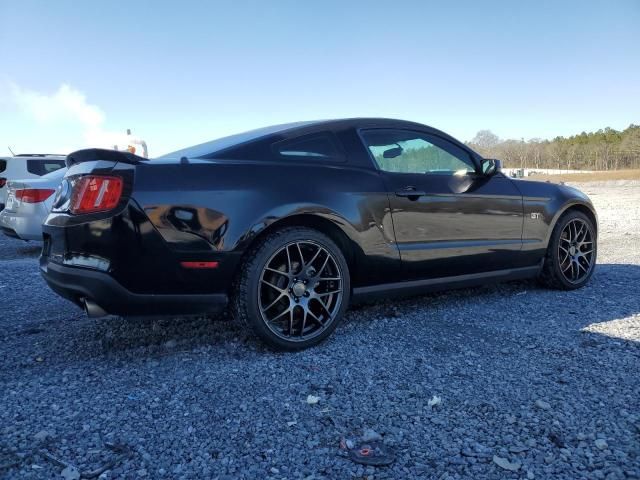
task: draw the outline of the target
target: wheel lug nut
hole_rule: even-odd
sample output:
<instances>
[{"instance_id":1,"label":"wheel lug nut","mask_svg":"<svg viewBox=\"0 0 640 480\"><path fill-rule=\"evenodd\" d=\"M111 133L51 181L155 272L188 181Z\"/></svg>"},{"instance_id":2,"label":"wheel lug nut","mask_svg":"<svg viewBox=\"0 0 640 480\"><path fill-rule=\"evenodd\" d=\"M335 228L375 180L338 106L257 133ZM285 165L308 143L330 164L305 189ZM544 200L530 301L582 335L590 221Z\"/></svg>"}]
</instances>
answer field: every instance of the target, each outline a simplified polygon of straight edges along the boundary
<instances>
[{"instance_id":1,"label":"wheel lug nut","mask_svg":"<svg viewBox=\"0 0 640 480\"><path fill-rule=\"evenodd\" d=\"M306 297L309 297L310 295L308 291L304 293L305 298Z\"/></svg>"}]
</instances>

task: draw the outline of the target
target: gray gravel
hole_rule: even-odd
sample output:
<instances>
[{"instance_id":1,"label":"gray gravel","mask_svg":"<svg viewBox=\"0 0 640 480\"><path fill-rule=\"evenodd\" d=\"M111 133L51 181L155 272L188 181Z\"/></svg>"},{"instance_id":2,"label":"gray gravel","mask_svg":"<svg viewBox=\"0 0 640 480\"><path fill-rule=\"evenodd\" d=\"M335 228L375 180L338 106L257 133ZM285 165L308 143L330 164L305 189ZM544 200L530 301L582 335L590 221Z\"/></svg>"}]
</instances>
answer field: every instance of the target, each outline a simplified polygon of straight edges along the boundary
<instances>
[{"instance_id":1,"label":"gray gravel","mask_svg":"<svg viewBox=\"0 0 640 480\"><path fill-rule=\"evenodd\" d=\"M353 309L331 339L316 349L294 354L276 354L265 349L226 318L125 321L117 319L90 320L46 288L37 271L37 249L7 238L0 238L0 478L77 478L79 473L107 478L566 478L640 478L640 184L583 184L598 206L602 229L598 268L590 286L575 292L548 291L526 282L464 290ZM343 446L361 443L362 435L396 455L389 467L367 467L352 462ZM307 402L310 395L320 398L317 403Z\"/></svg>"}]
</instances>

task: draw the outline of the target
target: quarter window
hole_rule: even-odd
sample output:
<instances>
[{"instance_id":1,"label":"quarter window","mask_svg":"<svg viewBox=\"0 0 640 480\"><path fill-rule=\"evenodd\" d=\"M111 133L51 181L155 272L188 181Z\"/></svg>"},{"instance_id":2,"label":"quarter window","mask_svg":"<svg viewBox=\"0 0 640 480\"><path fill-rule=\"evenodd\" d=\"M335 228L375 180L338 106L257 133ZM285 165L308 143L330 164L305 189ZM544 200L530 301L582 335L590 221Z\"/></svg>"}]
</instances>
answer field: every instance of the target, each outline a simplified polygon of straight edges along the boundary
<instances>
[{"instance_id":1,"label":"quarter window","mask_svg":"<svg viewBox=\"0 0 640 480\"><path fill-rule=\"evenodd\" d=\"M362 136L366 145L375 161L380 169L388 172L399 173L441 174L445 175L464 174L475 172L475 165L468 153L456 145L437 136L408 130L397 130L377 129L363 131Z\"/></svg>"},{"instance_id":2,"label":"quarter window","mask_svg":"<svg viewBox=\"0 0 640 480\"><path fill-rule=\"evenodd\" d=\"M341 155L331 134L327 133L323 133L282 141L275 144L274 148L277 154L284 157L304 157L320 159L338 159Z\"/></svg>"}]
</instances>

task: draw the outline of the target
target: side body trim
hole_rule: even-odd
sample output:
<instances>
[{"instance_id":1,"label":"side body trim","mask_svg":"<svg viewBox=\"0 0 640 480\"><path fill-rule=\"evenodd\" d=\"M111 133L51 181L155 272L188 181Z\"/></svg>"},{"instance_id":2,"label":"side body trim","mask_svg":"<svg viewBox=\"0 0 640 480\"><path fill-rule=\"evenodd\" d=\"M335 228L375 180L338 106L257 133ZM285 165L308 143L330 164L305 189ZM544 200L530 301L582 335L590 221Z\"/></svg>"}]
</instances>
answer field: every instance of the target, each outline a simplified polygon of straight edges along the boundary
<instances>
[{"instance_id":1,"label":"side body trim","mask_svg":"<svg viewBox=\"0 0 640 480\"><path fill-rule=\"evenodd\" d=\"M463 288L483 284L493 281L498 282L536 277L542 267L542 263L534 266L463 275L410 281L390 283L356 288L353 289L352 301L355 303L390 296L409 296L434 291L456 288Z\"/></svg>"}]
</instances>

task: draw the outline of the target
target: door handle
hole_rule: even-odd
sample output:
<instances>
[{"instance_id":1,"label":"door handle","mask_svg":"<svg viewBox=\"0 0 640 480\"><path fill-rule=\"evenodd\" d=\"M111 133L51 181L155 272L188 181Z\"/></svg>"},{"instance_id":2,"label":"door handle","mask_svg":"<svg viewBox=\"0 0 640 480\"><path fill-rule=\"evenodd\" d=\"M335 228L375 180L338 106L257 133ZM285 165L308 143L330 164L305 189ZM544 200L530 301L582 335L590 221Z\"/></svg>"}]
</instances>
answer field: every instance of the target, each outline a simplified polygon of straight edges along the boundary
<instances>
[{"instance_id":1,"label":"door handle","mask_svg":"<svg viewBox=\"0 0 640 480\"><path fill-rule=\"evenodd\" d=\"M426 192L421 190L417 190L414 186L408 186L403 189L396 191L395 196L408 198L411 200L415 200L422 196L426 196Z\"/></svg>"}]
</instances>

